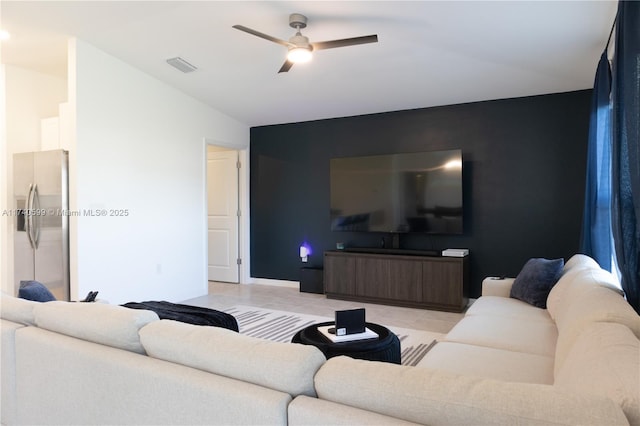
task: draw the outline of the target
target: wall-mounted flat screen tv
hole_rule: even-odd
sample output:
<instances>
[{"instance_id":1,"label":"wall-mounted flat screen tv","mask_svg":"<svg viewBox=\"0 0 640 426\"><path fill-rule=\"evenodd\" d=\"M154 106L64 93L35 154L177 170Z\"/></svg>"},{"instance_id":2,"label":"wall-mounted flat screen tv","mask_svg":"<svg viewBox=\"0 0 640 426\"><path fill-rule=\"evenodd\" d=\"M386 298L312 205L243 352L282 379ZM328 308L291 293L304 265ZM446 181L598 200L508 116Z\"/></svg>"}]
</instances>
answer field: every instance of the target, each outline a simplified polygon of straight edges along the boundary
<instances>
[{"instance_id":1,"label":"wall-mounted flat screen tv","mask_svg":"<svg viewBox=\"0 0 640 426\"><path fill-rule=\"evenodd\" d=\"M350 231L400 233L463 234L463 207L462 154L461 149L355 157L334 158L330 160L330 202L331 227L332 231Z\"/></svg>"}]
</instances>

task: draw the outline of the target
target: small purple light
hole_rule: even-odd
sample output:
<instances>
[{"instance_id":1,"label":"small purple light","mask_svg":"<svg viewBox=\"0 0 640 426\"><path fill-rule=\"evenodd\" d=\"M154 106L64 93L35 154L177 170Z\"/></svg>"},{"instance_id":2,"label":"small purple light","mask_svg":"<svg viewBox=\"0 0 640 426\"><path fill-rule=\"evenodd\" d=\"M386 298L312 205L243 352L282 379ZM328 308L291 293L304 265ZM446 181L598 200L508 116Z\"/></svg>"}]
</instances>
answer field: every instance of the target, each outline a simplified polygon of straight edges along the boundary
<instances>
[{"instance_id":1,"label":"small purple light","mask_svg":"<svg viewBox=\"0 0 640 426\"><path fill-rule=\"evenodd\" d=\"M300 247L300 257L303 258L308 256L312 254L312 250L310 246L307 242L304 242Z\"/></svg>"}]
</instances>

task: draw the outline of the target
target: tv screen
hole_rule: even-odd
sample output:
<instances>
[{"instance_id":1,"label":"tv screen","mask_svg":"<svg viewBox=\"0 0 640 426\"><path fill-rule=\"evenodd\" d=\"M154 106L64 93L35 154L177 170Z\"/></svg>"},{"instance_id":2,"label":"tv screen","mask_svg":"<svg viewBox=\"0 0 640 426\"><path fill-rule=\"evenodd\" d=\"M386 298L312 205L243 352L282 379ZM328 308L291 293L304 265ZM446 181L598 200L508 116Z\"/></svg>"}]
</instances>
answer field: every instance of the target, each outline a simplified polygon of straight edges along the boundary
<instances>
[{"instance_id":1,"label":"tv screen","mask_svg":"<svg viewBox=\"0 0 640 426\"><path fill-rule=\"evenodd\" d=\"M330 160L331 230L336 231L352 231L398 233L412 232L438 234L462 234L463 228L462 151L457 149L450 150L355 157L334 158Z\"/></svg>"}]
</instances>

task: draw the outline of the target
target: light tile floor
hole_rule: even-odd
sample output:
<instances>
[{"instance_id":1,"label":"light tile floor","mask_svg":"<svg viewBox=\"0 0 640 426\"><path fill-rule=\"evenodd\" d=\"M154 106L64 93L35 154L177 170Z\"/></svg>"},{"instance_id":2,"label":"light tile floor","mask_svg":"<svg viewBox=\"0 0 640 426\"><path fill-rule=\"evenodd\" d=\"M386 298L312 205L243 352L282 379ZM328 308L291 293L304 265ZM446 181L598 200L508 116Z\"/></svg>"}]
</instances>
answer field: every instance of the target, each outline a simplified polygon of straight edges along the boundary
<instances>
[{"instance_id":1,"label":"light tile floor","mask_svg":"<svg viewBox=\"0 0 640 426\"><path fill-rule=\"evenodd\" d=\"M310 293L300 293L297 288L252 284L234 284L214 282L209 282L209 294L183 302L189 304L220 310L236 305L243 305L322 316L332 318L336 310L365 307L367 321L375 322L389 326L401 327L442 333L446 333L462 318L464 314L365 303L345 301L327 298L323 295Z\"/></svg>"}]
</instances>

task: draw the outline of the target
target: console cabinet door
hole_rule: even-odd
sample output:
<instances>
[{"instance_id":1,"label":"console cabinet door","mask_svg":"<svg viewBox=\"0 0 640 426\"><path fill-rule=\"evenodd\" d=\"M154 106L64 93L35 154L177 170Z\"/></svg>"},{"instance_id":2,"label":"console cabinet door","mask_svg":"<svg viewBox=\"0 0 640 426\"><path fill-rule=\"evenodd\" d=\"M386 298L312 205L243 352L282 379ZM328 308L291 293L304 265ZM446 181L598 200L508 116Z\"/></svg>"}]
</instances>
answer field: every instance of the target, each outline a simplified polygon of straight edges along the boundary
<instances>
[{"instance_id":1,"label":"console cabinet door","mask_svg":"<svg viewBox=\"0 0 640 426\"><path fill-rule=\"evenodd\" d=\"M422 267L421 262L413 260L391 259L372 256L358 258L356 264L356 286L357 294L367 297L394 300L421 300L421 283Z\"/></svg>"},{"instance_id":2,"label":"console cabinet door","mask_svg":"<svg viewBox=\"0 0 640 426\"><path fill-rule=\"evenodd\" d=\"M356 295L356 280L355 276L356 266L356 258L339 254L325 253L324 262L325 267L324 278L324 288L326 294Z\"/></svg>"},{"instance_id":3,"label":"console cabinet door","mask_svg":"<svg viewBox=\"0 0 640 426\"><path fill-rule=\"evenodd\" d=\"M423 278L422 283L423 301L440 305L451 306L459 306L463 298L463 287L464 271L462 259L439 259L439 261L427 261L423 262Z\"/></svg>"}]
</instances>

